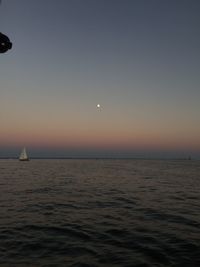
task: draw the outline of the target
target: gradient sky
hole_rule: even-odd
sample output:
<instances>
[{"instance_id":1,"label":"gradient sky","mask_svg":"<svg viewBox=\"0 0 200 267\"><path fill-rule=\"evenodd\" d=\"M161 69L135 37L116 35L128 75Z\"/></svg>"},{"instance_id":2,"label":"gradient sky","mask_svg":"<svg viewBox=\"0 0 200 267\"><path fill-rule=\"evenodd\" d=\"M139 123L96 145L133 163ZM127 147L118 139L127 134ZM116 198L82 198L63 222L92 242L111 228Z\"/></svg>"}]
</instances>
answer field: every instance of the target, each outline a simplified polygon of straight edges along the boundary
<instances>
[{"instance_id":1,"label":"gradient sky","mask_svg":"<svg viewBox=\"0 0 200 267\"><path fill-rule=\"evenodd\" d=\"M0 156L17 156L21 147L25 145L32 156L84 156L155 156L200 156L200 15L200 0L55 0L3 0L0 9L0 31L8 35L13 43L13 49L5 54L0 54ZM95 106L100 103L100 110Z\"/></svg>"}]
</instances>

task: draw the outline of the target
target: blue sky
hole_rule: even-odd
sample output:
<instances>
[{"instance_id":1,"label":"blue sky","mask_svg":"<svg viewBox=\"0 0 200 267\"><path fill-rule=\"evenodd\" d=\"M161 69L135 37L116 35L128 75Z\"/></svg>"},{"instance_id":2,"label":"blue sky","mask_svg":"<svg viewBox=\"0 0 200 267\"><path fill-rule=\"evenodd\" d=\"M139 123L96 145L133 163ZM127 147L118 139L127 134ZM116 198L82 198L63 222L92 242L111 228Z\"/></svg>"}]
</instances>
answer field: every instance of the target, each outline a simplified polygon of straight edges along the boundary
<instances>
[{"instance_id":1,"label":"blue sky","mask_svg":"<svg viewBox=\"0 0 200 267\"><path fill-rule=\"evenodd\" d=\"M1 54L0 69L0 124L1 129L0 144L0 156L13 155L25 144L35 156L50 156L54 154L64 156L113 155L154 155L156 150L159 155L200 155L200 126L199 121L200 75L200 37L199 33L200 19L200 2L196 0L89 0L60 0L56 1L46 0L3 0L0 9L0 31L8 35L13 43L13 49L5 54ZM96 108L97 103L101 103L101 111Z\"/></svg>"}]
</instances>

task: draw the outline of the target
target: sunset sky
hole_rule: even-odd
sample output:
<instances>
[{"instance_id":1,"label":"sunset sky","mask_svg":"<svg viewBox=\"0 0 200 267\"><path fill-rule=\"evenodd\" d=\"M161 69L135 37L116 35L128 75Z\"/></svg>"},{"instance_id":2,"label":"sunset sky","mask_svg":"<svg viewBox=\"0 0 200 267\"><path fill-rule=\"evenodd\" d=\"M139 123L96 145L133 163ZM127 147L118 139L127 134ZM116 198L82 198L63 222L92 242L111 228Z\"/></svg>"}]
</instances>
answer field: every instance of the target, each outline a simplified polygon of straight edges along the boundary
<instances>
[{"instance_id":1,"label":"sunset sky","mask_svg":"<svg viewBox=\"0 0 200 267\"><path fill-rule=\"evenodd\" d=\"M0 32L7 34L13 43L13 49L4 54L0 54L0 157L17 156L23 146L26 146L31 157L88 157L92 156L141 157L167 156L172 157L183 157L187 156L200 157L200 14L200 0L52 0L3 0L0 6ZM102 106L97 109L97 103Z\"/></svg>"}]
</instances>

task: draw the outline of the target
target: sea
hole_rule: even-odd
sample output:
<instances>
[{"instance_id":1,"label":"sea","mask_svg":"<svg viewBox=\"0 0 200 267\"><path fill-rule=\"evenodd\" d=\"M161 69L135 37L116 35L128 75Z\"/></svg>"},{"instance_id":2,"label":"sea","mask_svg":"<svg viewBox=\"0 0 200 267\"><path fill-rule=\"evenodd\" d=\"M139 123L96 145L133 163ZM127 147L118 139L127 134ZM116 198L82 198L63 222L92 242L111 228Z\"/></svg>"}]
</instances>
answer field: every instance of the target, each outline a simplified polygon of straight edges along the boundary
<instances>
[{"instance_id":1,"label":"sea","mask_svg":"<svg viewBox=\"0 0 200 267\"><path fill-rule=\"evenodd\" d=\"M34 159L28 162L22 162L12 159L0 159L0 267L140 267L200 267L200 160L162 160L120 159Z\"/></svg>"}]
</instances>

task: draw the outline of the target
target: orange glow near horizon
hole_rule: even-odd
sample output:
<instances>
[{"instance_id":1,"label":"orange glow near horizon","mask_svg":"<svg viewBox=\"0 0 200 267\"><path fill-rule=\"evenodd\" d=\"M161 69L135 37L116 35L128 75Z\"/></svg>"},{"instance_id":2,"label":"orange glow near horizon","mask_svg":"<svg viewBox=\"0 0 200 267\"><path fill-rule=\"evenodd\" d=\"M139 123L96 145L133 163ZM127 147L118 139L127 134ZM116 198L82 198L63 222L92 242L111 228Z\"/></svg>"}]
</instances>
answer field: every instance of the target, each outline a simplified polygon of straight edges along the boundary
<instances>
[{"instance_id":1,"label":"orange glow near horizon","mask_svg":"<svg viewBox=\"0 0 200 267\"><path fill-rule=\"evenodd\" d=\"M195 150L200 150L200 143L197 137L192 139L187 138L184 136L175 136L165 135L157 133L147 133L137 132L133 133L122 131L114 134L112 131L99 131L90 133L90 132L85 131L73 133L74 132L64 132L60 133L59 131L51 131L47 134L44 132L38 132L31 130L25 132L21 131L17 133L15 130L15 134L7 133L4 132L1 136L0 141L0 146L26 146L38 148L65 149L63 148L78 149L106 149L129 150L155 150L159 149L164 150L188 149Z\"/></svg>"}]
</instances>

